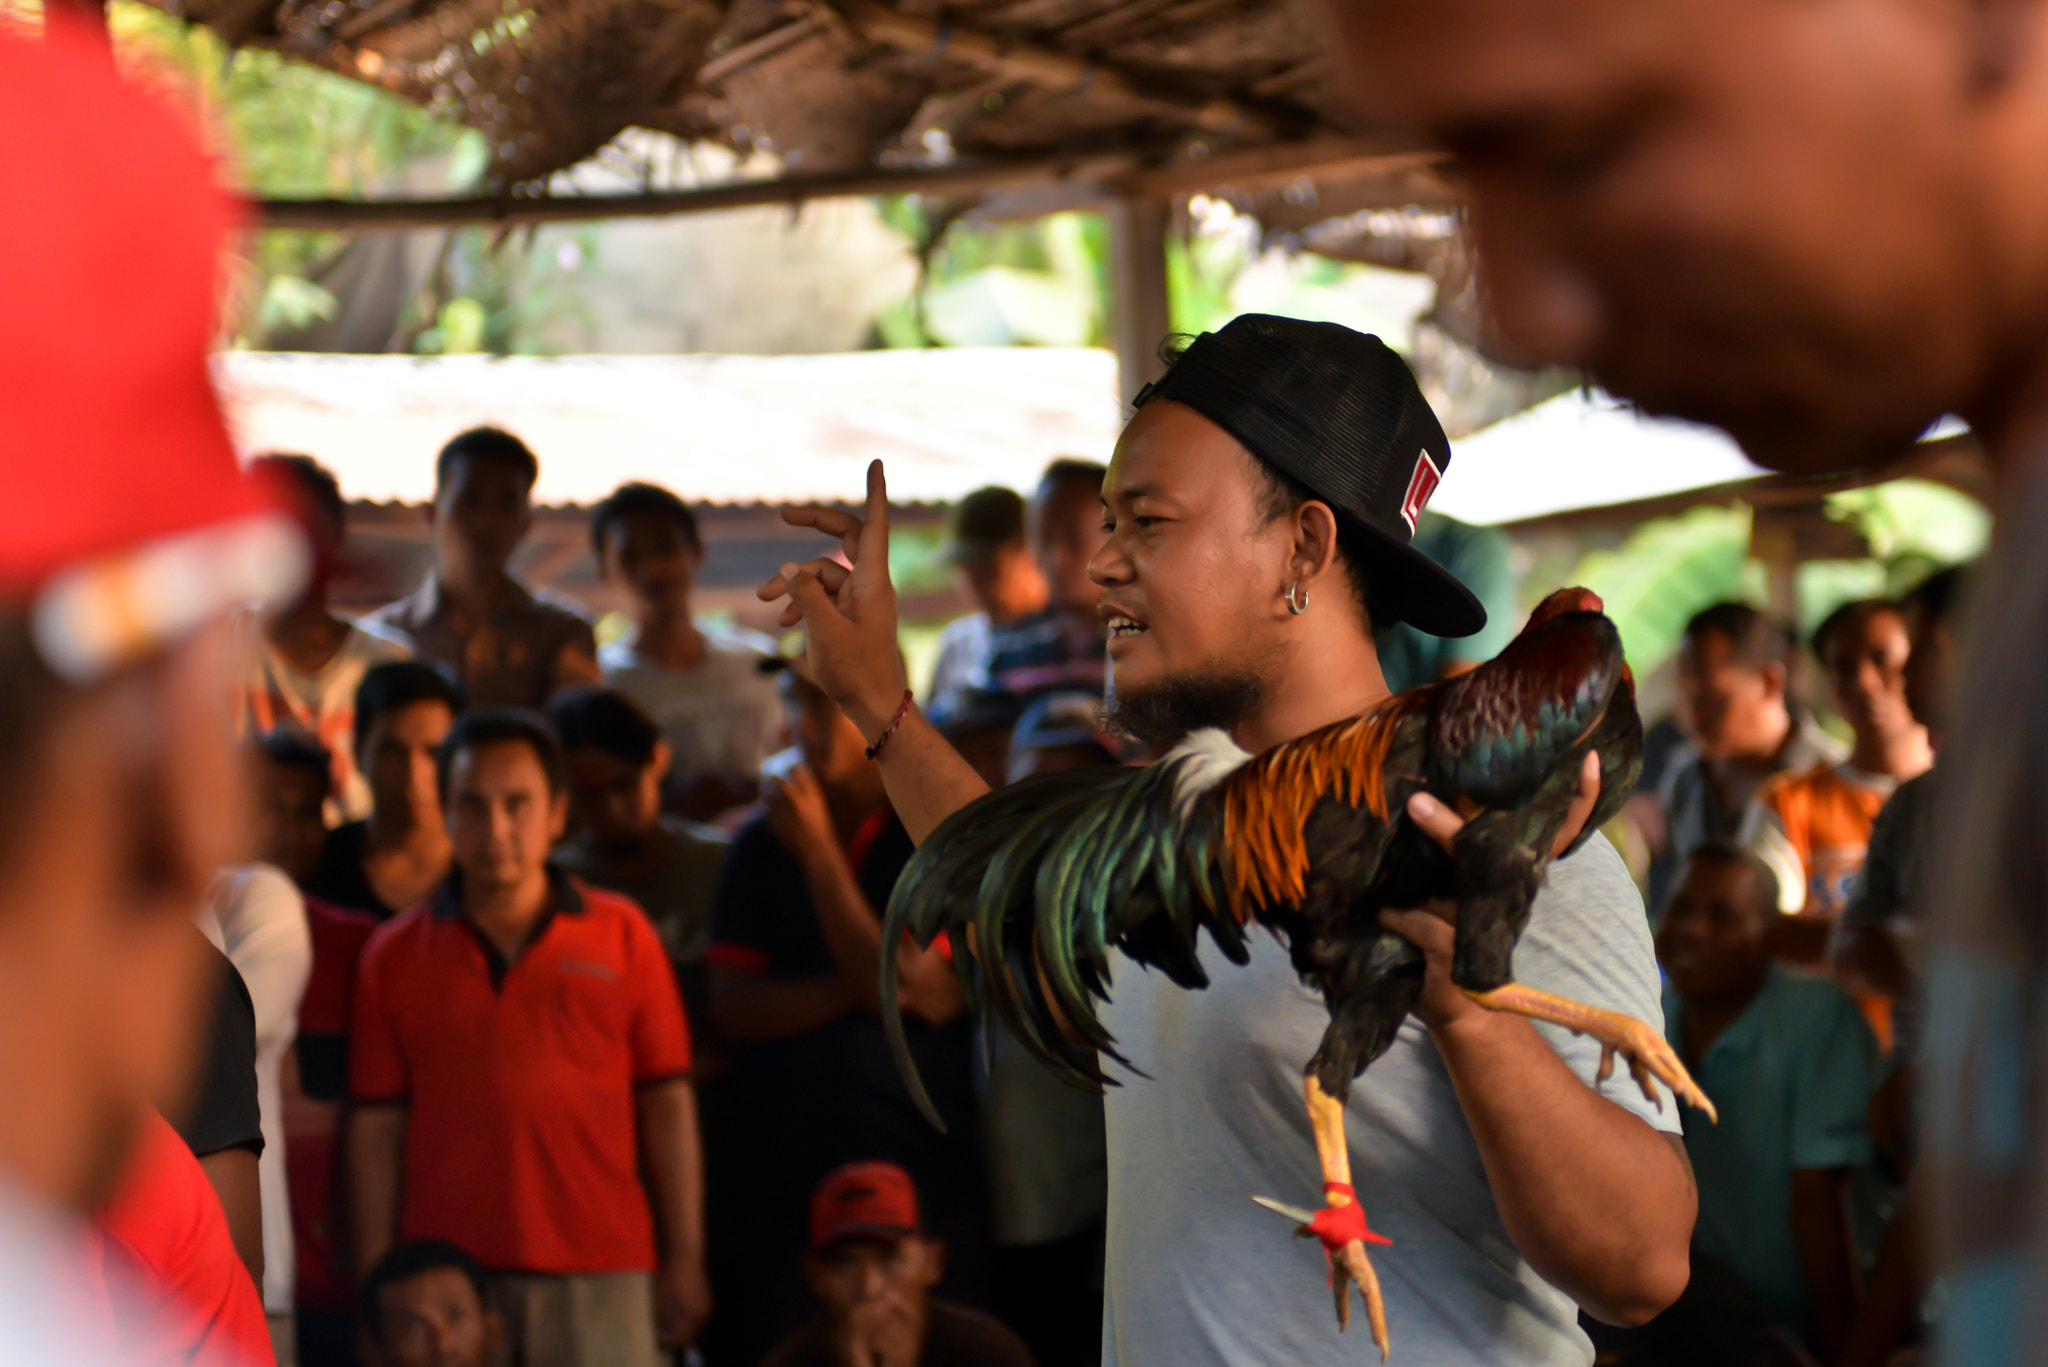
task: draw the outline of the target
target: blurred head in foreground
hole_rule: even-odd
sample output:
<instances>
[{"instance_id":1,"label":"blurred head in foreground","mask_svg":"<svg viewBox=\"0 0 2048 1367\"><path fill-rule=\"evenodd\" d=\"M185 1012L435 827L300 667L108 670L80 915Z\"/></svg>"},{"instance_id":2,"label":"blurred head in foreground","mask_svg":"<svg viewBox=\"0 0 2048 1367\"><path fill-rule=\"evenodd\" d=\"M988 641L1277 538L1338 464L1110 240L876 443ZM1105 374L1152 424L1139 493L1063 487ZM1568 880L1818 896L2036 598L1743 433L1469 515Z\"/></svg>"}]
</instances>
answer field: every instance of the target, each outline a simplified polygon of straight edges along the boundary
<instances>
[{"instance_id":1,"label":"blurred head in foreground","mask_svg":"<svg viewBox=\"0 0 2048 1367\"><path fill-rule=\"evenodd\" d=\"M246 853L246 764L232 738L227 711L230 606L295 594L306 569L306 545L292 522L238 467L206 370L230 211L190 135L156 102L120 82L105 50L70 35L56 18L45 41L0 38L0 123L39 132L0 140L0 178L11 188L0 224L0 256L18 263L0 303L0 591L0 1033L0 1185L80 1206L97 1200L114 1180L148 1106L182 1089L207 993L190 918L215 871Z\"/></svg>"},{"instance_id":2,"label":"blurred head in foreground","mask_svg":"<svg viewBox=\"0 0 2048 1367\"><path fill-rule=\"evenodd\" d=\"M1722 424L1764 465L1801 472L1846 470L1894 457L1943 412L1960 412L1992 440L2032 428L2043 356L2038 323L2048 291L2048 66L2039 5L1910 0L1809 4L1770 0L1459 0L1421 6L1399 0L1327 0L1351 64L1350 92L1368 127L1403 130L1456 158L1496 337L1494 351L1513 362L1576 365L1652 411Z\"/></svg>"}]
</instances>

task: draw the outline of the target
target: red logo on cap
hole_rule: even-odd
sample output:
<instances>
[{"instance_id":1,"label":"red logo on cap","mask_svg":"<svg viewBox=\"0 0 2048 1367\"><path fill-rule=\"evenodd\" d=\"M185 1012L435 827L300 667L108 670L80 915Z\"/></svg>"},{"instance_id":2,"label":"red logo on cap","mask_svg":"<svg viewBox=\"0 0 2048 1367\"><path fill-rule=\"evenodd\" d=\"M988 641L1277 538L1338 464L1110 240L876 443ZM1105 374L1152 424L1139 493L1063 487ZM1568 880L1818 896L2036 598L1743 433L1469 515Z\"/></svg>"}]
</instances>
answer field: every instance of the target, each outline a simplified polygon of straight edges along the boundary
<instances>
[{"instance_id":1,"label":"red logo on cap","mask_svg":"<svg viewBox=\"0 0 2048 1367\"><path fill-rule=\"evenodd\" d=\"M1411 534L1416 531L1418 518L1441 481L1441 472L1427 452L1418 452L1418 458L1401 506L1401 515Z\"/></svg>"}]
</instances>

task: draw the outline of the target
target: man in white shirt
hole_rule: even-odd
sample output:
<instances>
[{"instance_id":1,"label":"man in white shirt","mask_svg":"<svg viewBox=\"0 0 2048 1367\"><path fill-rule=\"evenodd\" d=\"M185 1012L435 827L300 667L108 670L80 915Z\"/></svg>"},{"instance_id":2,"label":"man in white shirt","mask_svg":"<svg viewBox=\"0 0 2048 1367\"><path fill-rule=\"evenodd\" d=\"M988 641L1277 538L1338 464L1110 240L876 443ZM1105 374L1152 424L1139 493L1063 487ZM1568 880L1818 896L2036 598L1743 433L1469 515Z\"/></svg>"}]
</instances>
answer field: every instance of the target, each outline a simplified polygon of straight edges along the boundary
<instances>
[{"instance_id":1,"label":"man in white shirt","mask_svg":"<svg viewBox=\"0 0 2048 1367\"><path fill-rule=\"evenodd\" d=\"M1450 453L1407 368L1377 341L1339 327L1250 315L1196 341L1126 428L1101 489L1109 535L1088 568L1112 620L1113 713L1144 740L1214 724L1252 754L1368 710L1389 696L1374 653L1373 624L1404 619L1436 635L1469 635L1485 618L1469 591L1405 542ZM1622 1075L1600 1076L1601 1045L1481 1007L1449 982L1452 929L1436 913L1386 912L1382 922L1423 949L1428 975L1412 1019L1352 1092L1345 1112L1358 1204L1392 1230L1396 1245L1377 1256L1388 1328L1404 1362L1590 1364L1577 1309L1614 1323L1641 1324L1670 1304L1685 1286L1696 1200L1670 1097L1653 1104ZM1336 1333L1319 1257L1248 1200L1255 1193L1313 1205L1316 1169L1300 1074L1327 1015L1275 946L1256 945L1249 968L1216 967L1209 992L1181 994L1129 965L1117 974L1105 1023L1147 1078L1128 1078L1106 1096L1110 1180L1104 1362L1120 1365L1356 1364L1362 1346ZM872 745L899 817L918 839L985 789L903 696L886 562L887 497L873 468L865 519L817 508L790 515L857 548L853 570L823 559L787 567L759 593L791 597L783 621L804 620L813 669ZM1639 901L1614 851L1598 838L1553 867L1514 963L1519 981L1661 1027L1656 968ZM1448 841L1463 822L1421 794L1407 813L1426 834ZM1598 795L1585 779L1565 836L1576 835ZM1315 486L1294 455L1342 452L1313 460ZM1291 396L1277 413L1269 396L1284 385Z\"/></svg>"},{"instance_id":2,"label":"man in white shirt","mask_svg":"<svg viewBox=\"0 0 2048 1367\"><path fill-rule=\"evenodd\" d=\"M606 684L624 694L659 726L671 753L665 805L687 818L707 821L755 798L763 760L781 747L783 713L775 682L761 667L775 652L768 638L694 617L689 597L704 552L694 514L681 499L667 489L637 482L621 486L592 509L591 538L603 580L626 594L633 625L626 635L599 648L598 660Z\"/></svg>"}]
</instances>

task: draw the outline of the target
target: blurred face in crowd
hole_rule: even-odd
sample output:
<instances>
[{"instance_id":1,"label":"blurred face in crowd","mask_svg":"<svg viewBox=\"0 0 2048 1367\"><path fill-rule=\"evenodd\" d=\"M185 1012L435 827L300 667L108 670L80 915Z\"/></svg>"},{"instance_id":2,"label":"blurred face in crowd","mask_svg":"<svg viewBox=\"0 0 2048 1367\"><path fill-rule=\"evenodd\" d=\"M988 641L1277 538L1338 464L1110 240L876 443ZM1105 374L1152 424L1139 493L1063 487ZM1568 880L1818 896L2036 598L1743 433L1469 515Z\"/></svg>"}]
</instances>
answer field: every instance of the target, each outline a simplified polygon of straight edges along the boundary
<instances>
[{"instance_id":1,"label":"blurred face in crowd","mask_svg":"<svg viewBox=\"0 0 2048 1367\"><path fill-rule=\"evenodd\" d=\"M302 765L281 764L267 758L258 759L255 840L257 857L283 871L299 883L310 877L320 858L327 838L325 804L329 794L329 775Z\"/></svg>"},{"instance_id":2,"label":"blurred face in crowd","mask_svg":"<svg viewBox=\"0 0 2048 1367\"><path fill-rule=\"evenodd\" d=\"M702 550L677 519L652 510L631 513L614 521L605 534L601 573L605 581L623 588L632 598L634 616L641 620L685 614L695 573L702 559Z\"/></svg>"},{"instance_id":3,"label":"blurred face in crowd","mask_svg":"<svg viewBox=\"0 0 2048 1367\"><path fill-rule=\"evenodd\" d=\"M828 1330L857 1319L882 1325L892 1318L911 1329L923 1324L930 1292L942 1278L944 1262L942 1243L915 1235L901 1239L851 1238L806 1257L807 1282L822 1306Z\"/></svg>"},{"instance_id":4,"label":"blurred face in crowd","mask_svg":"<svg viewBox=\"0 0 2048 1367\"><path fill-rule=\"evenodd\" d=\"M443 702L425 700L396 706L375 718L367 729L358 763L371 789L377 818L401 829L417 825L437 824L442 820L437 763L438 751L453 725L454 713Z\"/></svg>"},{"instance_id":5,"label":"blurred face in crowd","mask_svg":"<svg viewBox=\"0 0 2048 1367\"><path fill-rule=\"evenodd\" d=\"M1945 703L1950 683L1956 651L1956 641L1948 621L1913 611L1908 620L1910 647L1904 670L1905 699L1913 717L1937 737L1945 726Z\"/></svg>"},{"instance_id":6,"label":"blurred face in crowd","mask_svg":"<svg viewBox=\"0 0 2048 1367\"><path fill-rule=\"evenodd\" d=\"M780 685L794 737L806 767L825 785L843 786L874 767L865 757L865 741L859 729L822 690L790 669L780 675Z\"/></svg>"},{"instance_id":7,"label":"blurred face in crowd","mask_svg":"<svg viewBox=\"0 0 2048 1367\"><path fill-rule=\"evenodd\" d=\"M1650 410L1723 424L1764 465L1804 472L1845 469L1893 455L1942 412L1971 405L2003 346L2025 348L2044 264L2035 188L2026 179L2041 122L2033 7L1890 0L1796 4L1781 0L1484 0L1328 0L1351 60L1353 95L1370 128L1404 128L1456 157L1501 352L1517 361L1577 365Z\"/></svg>"},{"instance_id":8,"label":"blurred face in crowd","mask_svg":"<svg viewBox=\"0 0 2048 1367\"><path fill-rule=\"evenodd\" d=\"M1028 520L1031 538L1053 605L1084 616L1093 615L1097 598L1096 587L1089 574L1089 563L1104 541L1098 489L1085 479L1071 476L1046 482L1028 506Z\"/></svg>"},{"instance_id":9,"label":"blurred face in crowd","mask_svg":"<svg viewBox=\"0 0 2048 1367\"><path fill-rule=\"evenodd\" d=\"M961 591L977 609L984 612L997 624L1007 623L1037 610L1047 600L1046 578L1027 541L1021 538L1000 547L986 558L960 564L955 574ZM1084 578L1086 561L1082 561Z\"/></svg>"},{"instance_id":10,"label":"blurred face in crowd","mask_svg":"<svg viewBox=\"0 0 2048 1367\"><path fill-rule=\"evenodd\" d=\"M454 859L468 886L480 890L516 889L542 877L547 856L566 828L567 798L552 791L545 768L531 746L515 739L485 743L464 749L453 758L449 771L448 820Z\"/></svg>"},{"instance_id":11,"label":"blurred face in crowd","mask_svg":"<svg viewBox=\"0 0 2048 1367\"><path fill-rule=\"evenodd\" d=\"M1687 1000L1716 1000L1742 996L1761 983L1770 961L1768 935L1777 913L1774 887L1769 885L1769 875L1749 865L1717 857L1694 859L1668 905L1657 940L1658 956L1678 993Z\"/></svg>"},{"instance_id":12,"label":"blurred face in crowd","mask_svg":"<svg viewBox=\"0 0 2048 1367\"><path fill-rule=\"evenodd\" d=\"M1905 680L1910 648L1905 622L1898 610L1887 607L1873 610L1833 633L1828 640L1824 663L1838 710L1858 736L1896 737L1917 725L1907 703Z\"/></svg>"},{"instance_id":13,"label":"blurred face in crowd","mask_svg":"<svg viewBox=\"0 0 2048 1367\"><path fill-rule=\"evenodd\" d=\"M1101 515L1108 534L1091 567L1111 635L1108 643L1116 719L1128 727L1132 710L1184 695L1170 710L1202 714L1187 720L1230 724L1232 711L1249 711L1271 677L1285 666L1293 648L1282 591L1294 578L1295 522L1288 517L1266 521L1262 508L1264 482L1252 457L1224 430L1184 405L1161 400L1142 407L1121 436L1102 489Z\"/></svg>"},{"instance_id":14,"label":"blurred face in crowd","mask_svg":"<svg viewBox=\"0 0 2048 1367\"><path fill-rule=\"evenodd\" d=\"M328 583L340 562L345 539L345 531L341 523L309 498L301 496L295 500L299 513L298 521L309 543L313 558L312 567L305 586L295 602L282 602L265 607L265 615L274 620L308 604L321 604L325 602Z\"/></svg>"},{"instance_id":15,"label":"blurred face in crowd","mask_svg":"<svg viewBox=\"0 0 2048 1367\"><path fill-rule=\"evenodd\" d=\"M584 833L598 850L616 853L630 852L657 826L661 813L661 786L670 768L671 754L666 742L657 742L652 758L643 764L594 746L571 747L565 754L570 830Z\"/></svg>"},{"instance_id":16,"label":"blurred face in crowd","mask_svg":"<svg viewBox=\"0 0 2048 1367\"><path fill-rule=\"evenodd\" d=\"M1785 673L1782 664L1752 665L1738 659L1726 635L1709 629L1683 643L1677 661L1676 682L1687 732L1702 756L1710 760L1768 757L1782 745L1790 722L1784 699Z\"/></svg>"},{"instance_id":17,"label":"blurred face in crowd","mask_svg":"<svg viewBox=\"0 0 2048 1367\"><path fill-rule=\"evenodd\" d=\"M437 489L433 512L434 536L438 563L447 571L467 577L503 574L531 524L530 491L520 470L507 460L469 455L453 462L447 482Z\"/></svg>"},{"instance_id":18,"label":"blurred face in crowd","mask_svg":"<svg viewBox=\"0 0 2048 1367\"><path fill-rule=\"evenodd\" d=\"M147 1109L188 1095L196 1049L214 989L212 959L191 918L218 869L247 859L248 769L221 702L236 657L223 622L161 656L80 693L59 688L32 659L24 626L0 622L0 666L9 676L9 707L29 706L34 724L11 744L6 763L15 791L0 817L0 1115L0 1166L6 1185L41 1200L86 1209L103 1200L118 1178Z\"/></svg>"},{"instance_id":19,"label":"blurred face in crowd","mask_svg":"<svg viewBox=\"0 0 2048 1367\"><path fill-rule=\"evenodd\" d=\"M487 1367L495 1354L500 1328L495 1312L487 1310L467 1274L455 1267L433 1268L414 1277L381 1287L377 1306L378 1346L387 1367Z\"/></svg>"}]
</instances>

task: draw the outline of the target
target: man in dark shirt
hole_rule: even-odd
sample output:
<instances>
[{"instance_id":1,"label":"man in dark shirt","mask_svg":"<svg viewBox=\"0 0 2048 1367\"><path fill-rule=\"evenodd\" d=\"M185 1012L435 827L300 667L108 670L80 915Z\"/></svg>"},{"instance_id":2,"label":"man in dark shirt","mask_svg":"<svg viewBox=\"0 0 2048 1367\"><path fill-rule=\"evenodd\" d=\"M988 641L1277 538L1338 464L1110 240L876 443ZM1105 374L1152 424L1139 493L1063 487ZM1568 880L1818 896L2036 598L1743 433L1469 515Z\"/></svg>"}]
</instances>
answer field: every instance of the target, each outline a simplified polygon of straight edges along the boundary
<instances>
[{"instance_id":1,"label":"man in dark shirt","mask_svg":"<svg viewBox=\"0 0 2048 1367\"><path fill-rule=\"evenodd\" d=\"M236 1249L254 1277L260 1281L263 1265L262 1218L258 1166L264 1146L258 1094L256 1021L254 1005L246 984L232 963L195 926L193 934L218 975L211 1023L203 1041L204 1052L199 1084L189 1107L171 1118L178 1133L195 1155L221 1202Z\"/></svg>"},{"instance_id":2,"label":"man in dark shirt","mask_svg":"<svg viewBox=\"0 0 2048 1367\"><path fill-rule=\"evenodd\" d=\"M945 1246L921 1230L916 1187L907 1173L890 1163L850 1163L827 1176L812 1196L810 1225L811 1250L804 1263L805 1278L823 1310L820 1318L785 1341L765 1361L762 1367L1031 1367L1033 1360L1023 1342L994 1318L929 1296L942 1274Z\"/></svg>"},{"instance_id":3,"label":"man in dark shirt","mask_svg":"<svg viewBox=\"0 0 2048 1367\"><path fill-rule=\"evenodd\" d=\"M423 899L446 878L453 855L438 789L437 753L466 702L461 690L441 667L424 661L403 661L373 667L365 676L356 696L353 739L358 763L372 793L372 811L366 819L342 825L331 831L312 875L301 882L303 892L333 907L389 919Z\"/></svg>"},{"instance_id":4,"label":"man in dark shirt","mask_svg":"<svg viewBox=\"0 0 2048 1367\"><path fill-rule=\"evenodd\" d=\"M902 999L912 1052L949 1131L940 1135L918 1114L892 1062L877 1012L880 913L913 847L888 804L857 730L798 666L783 673L783 684L804 764L771 787L766 812L736 834L714 906L712 941L707 957L710 1020L729 1050L731 1070L705 1093L707 1169L720 1175L710 1195L710 1246L720 1313L712 1328L714 1360L750 1362L805 1320L810 1310L800 1277L807 1193L826 1173L847 1162L886 1158L914 1174L953 1253L947 1285L967 1295L979 1280L985 1225L982 1164L971 1081L972 1031L945 951L901 947Z\"/></svg>"},{"instance_id":5,"label":"man in dark shirt","mask_svg":"<svg viewBox=\"0 0 2048 1367\"><path fill-rule=\"evenodd\" d=\"M364 619L374 631L402 639L420 654L450 667L477 705L543 708L554 693L569 685L601 682L592 627L576 610L536 596L510 574L510 562L531 525L531 496L539 473L536 455L513 434L483 426L454 436L437 455L435 496L430 512L436 563L419 589Z\"/></svg>"}]
</instances>

